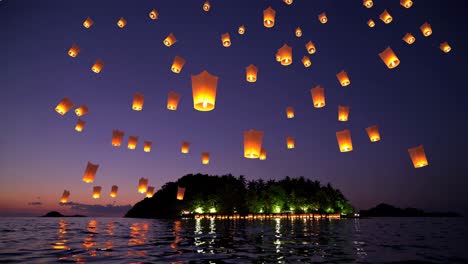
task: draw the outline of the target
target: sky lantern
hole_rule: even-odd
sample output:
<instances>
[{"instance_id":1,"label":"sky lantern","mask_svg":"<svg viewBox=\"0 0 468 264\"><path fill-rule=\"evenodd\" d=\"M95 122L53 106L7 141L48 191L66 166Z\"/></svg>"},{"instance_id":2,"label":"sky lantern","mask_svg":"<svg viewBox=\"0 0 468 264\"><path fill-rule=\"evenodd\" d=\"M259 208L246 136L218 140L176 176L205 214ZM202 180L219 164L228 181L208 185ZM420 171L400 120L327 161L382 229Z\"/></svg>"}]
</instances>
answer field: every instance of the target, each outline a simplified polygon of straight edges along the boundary
<instances>
[{"instance_id":1,"label":"sky lantern","mask_svg":"<svg viewBox=\"0 0 468 264\"><path fill-rule=\"evenodd\" d=\"M171 71L175 73L180 73L183 67L186 62L186 60L181 57L180 57L176 55L174 59L173 63L171 67Z\"/></svg>"},{"instance_id":2,"label":"sky lantern","mask_svg":"<svg viewBox=\"0 0 468 264\"><path fill-rule=\"evenodd\" d=\"M391 23L393 19L389 12L385 9L380 15L381 16L379 16L382 21L386 24L387 24Z\"/></svg>"},{"instance_id":3,"label":"sky lantern","mask_svg":"<svg viewBox=\"0 0 468 264\"><path fill-rule=\"evenodd\" d=\"M306 49L309 54L314 54L316 52L316 48L314 43L311 41L307 42L305 45Z\"/></svg>"},{"instance_id":4,"label":"sky lantern","mask_svg":"<svg viewBox=\"0 0 468 264\"><path fill-rule=\"evenodd\" d=\"M326 13L324 12L318 15L318 20L319 18L320 23L324 24L327 23L328 19Z\"/></svg>"},{"instance_id":5,"label":"sky lantern","mask_svg":"<svg viewBox=\"0 0 468 264\"><path fill-rule=\"evenodd\" d=\"M55 108L55 111L61 115L63 115L67 113L68 111L74 107L74 103L67 97L66 97L62 99Z\"/></svg>"},{"instance_id":6,"label":"sky lantern","mask_svg":"<svg viewBox=\"0 0 468 264\"><path fill-rule=\"evenodd\" d=\"M419 168L427 166L428 164L427 158L425 153L424 146L422 145L421 145L411 148L408 149L409 154L414 166L414 168Z\"/></svg>"},{"instance_id":7,"label":"sky lantern","mask_svg":"<svg viewBox=\"0 0 468 264\"><path fill-rule=\"evenodd\" d=\"M205 12L208 12L209 11L211 6L209 2L210 1L205 1L202 8Z\"/></svg>"},{"instance_id":8,"label":"sky lantern","mask_svg":"<svg viewBox=\"0 0 468 264\"><path fill-rule=\"evenodd\" d=\"M144 152L150 152L152 147L152 142L150 141L144 141Z\"/></svg>"},{"instance_id":9,"label":"sky lantern","mask_svg":"<svg viewBox=\"0 0 468 264\"><path fill-rule=\"evenodd\" d=\"M117 24L119 28L124 28L126 26L127 22L122 16L118 21Z\"/></svg>"},{"instance_id":10,"label":"sky lantern","mask_svg":"<svg viewBox=\"0 0 468 264\"><path fill-rule=\"evenodd\" d=\"M344 122L348 121L349 114L350 108L349 106L343 106L339 105L338 108L338 120L342 122Z\"/></svg>"},{"instance_id":11,"label":"sky lantern","mask_svg":"<svg viewBox=\"0 0 468 264\"><path fill-rule=\"evenodd\" d=\"M88 18L87 17L83 23L83 26L88 29L94 24L93 20L89 17Z\"/></svg>"},{"instance_id":12,"label":"sky lantern","mask_svg":"<svg viewBox=\"0 0 468 264\"><path fill-rule=\"evenodd\" d=\"M429 25L426 21L424 24L420 26L420 29L424 36L427 37L431 35L432 34L432 30L430 24Z\"/></svg>"},{"instance_id":13,"label":"sky lantern","mask_svg":"<svg viewBox=\"0 0 468 264\"><path fill-rule=\"evenodd\" d=\"M117 147L121 146L123 140L124 134L124 132L117 130L113 130L112 137L112 146Z\"/></svg>"},{"instance_id":14,"label":"sky lantern","mask_svg":"<svg viewBox=\"0 0 468 264\"><path fill-rule=\"evenodd\" d=\"M396 67L400 64L400 61L396 55L390 47L387 47L383 52L379 53L379 55L382 61L386 64L389 69L392 69Z\"/></svg>"},{"instance_id":15,"label":"sky lantern","mask_svg":"<svg viewBox=\"0 0 468 264\"><path fill-rule=\"evenodd\" d=\"M85 105L81 105L81 106L75 109L75 114L80 117L81 116L86 115L89 111L88 107Z\"/></svg>"},{"instance_id":16,"label":"sky lantern","mask_svg":"<svg viewBox=\"0 0 468 264\"><path fill-rule=\"evenodd\" d=\"M254 159L259 158L260 153L262 145L263 135L264 134L262 131L258 131L251 129L249 130L244 132L244 156L245 158Z\"/></svg>"},{"instance_id":17,"label":"sky lantern","mask_svg":"<svg viewBox=\"0 0 468 264\"><path fill-rule=\"evenodd\" d=\"M87 183L92 183L94 180L96 174L99 167L99 165L97 164L93 164L90 162L88 162L83 176L83 181Z\"/></svg>"},{"instance_id":18,"label":"sky lantern","mask_svg":"<svg viewBox=\"0 0 468 264\"><path fill-rule=\"evenodd\" d=\"M242 35L245 34L245 30L246 30L244 25L240 25L242 26L239 26L238 30L238 34Z\"/></svg>"},{"instance_id":19,"label":"sky lantern","mask_svg":"<svg viewBox=\"0 0 468 264\"><path fill-rule=\"evenodd\" d=\"M181 153L188 154L186 153L190 153L189 152L190 143L189 142L185 142L185 141L181 143Z\"/></svg>"},{"instance_id":20,"label":"sky lantern","mask_svg":"<svg viewBox=\"0 0 468 264\"><path fill-rule=\"evenodd\" d=\"M229 33L225 33L223 34L222 34L221 38L222 42L222 45L225 47L229 47L231 46L231 42Z\"/></svg>"},{"instance_id":21,"label":"sky lantern","mask_svg":"<svg viewBox=\"0 0 468 264\"><path fill-rule=\"evenodd\" d=\"M410 0L400 0L400 5L401 5L406 8L410 8L413 4L414 3Z\"/></svg>"},{"instance_id":22,"label":"sky lantern","mask_svg":"<svg viewBox=\"0 0 468 264\"><path fill-rule=\"evenodd\" d=\"M375 22L371 19L370 18L367 22L367 25L371 28L375 27Z\"/></svg>"},{"instance_id":23,"label":"sky lantern","mask_svg":"<svg viewBox=\"0 0 468 264\"><path fill-rule=\"evenodd\" d=\"M154 191L155 187L151 186L150 185L147 189L146 193L146 197L148 198L152 198L154 194Z\"/></svg>"},{"instance_id":24,"label":"sky lantern","mask_svg":"<svg viewBox=\"0 0 468 264\"><path fill-rule=\"evenodd\" d=\"M80 50L79 46L75 44L72 44L72 47L69 49L68 54L70 57L74 58L79 54Z\"/></svg>"},{"instance_id":25,"label":"sky lantern","mask_svg":"<svg viewBox=\"0 0 468 264\"><path fill-rule=\"evenodd\" d=\"M118 190L118 186L117 185L113 185L111 188L110 197L115 198L117 195Z\"/></svg>"},{"instance_id":26,"label":"sky lantern","mask_svg":"<svg viewBox=\"0 0 468 264\"><path fill-rule=\"evenodd\" d=\"M295 141L294 137L288 136L286 139L287 149L294 149L295 147Z\"/></svg>"},{"instance_id":27,"label":"sky lantern","mask_svg":"<svg viewBox=\"0 0 468 264\"><path fill-rule=\"evenodd\" d=\"M338 145L341 153L342 152L349 152L353 150L352 142L351 137L350 131L347 129L345 130L336 132L336 134Z\"/></svg>"},{"instance_id":28,"label":"sky lantern","mask_svg":"<svg viewBox=\"0 0 468 264\"><path fill-rule=\"evenodd\" d=\"M70 191L66 190L64 190L62 196L60 200L60 203L67 203L68 199L70 195Z\"/></svg>"},{"instance_id":29,"label":"sky lantern","mask_svg":"<svg viewBox=\"0 0 468 264\"><path fill-rule=\"evenodd\" d=\"M367 133L371 142L375 142L380 141L381 137L380 136L379 130L377 125L372 125L374 126L367 127L366 130Z\"/></svg>"},{"instance_id":30,"label":"sky lantern","mask_svg":"<svg viewBox=\"0 0 468 264\"><path fill-rule=\"evenodd\" d=\"M306 68L311 66L311 61L309 57L307 56L303 56L303 59L302 57L301 61Z\"/></svg>"},{"instance_id":31,"label":"sky lantern","mask_svg":"<svg viewBox=\"0 0 468 264\"><path fill-rule=\"evenodd\" d=\"M101 186L94 186L93 189L93 193L92 197L95 199L101 198L100 197L100 196L102 188Z\"/></svg>"},{"instance_id":32,"label":"sky lantern","mask_svg":"<svg viewBox=\"0 0 468 264\"><path fill-rule=\"evenodd\" d=\"M155 20L159 18L159 16L158 12L154 9L149 13L149 17L153 20Z\"/></svg>"},{"instance_id":33,"label":"sky lantern","mask_svg":"<svg viewBox=\"0 0 468 264\"><path fill-rule=\"evenodd\" d=\"M325 106L326 105L325 100L325 96L324 89L322 86L318 85L314 88L313 88L310 90L312 97L313 104L315 108L321 108Z\"/></svg>"},{"instance_id":34,"label":"sky lantern","mask_svg":"<svg viewBox=\"0 0 468 264\"><path fill-rule=\"evenodd\" d=\"M286 107L286 115L288 119L294 118L294 108L290 106L288 107Z\"/></svg>"},{"instance_id":35,"label":"sky lantern","mask_svg":"<svg viewBox=\"0 0 468 264\"><path fill-rule=\"evenodd\" d=\"M246 78L247 82L256 82L257 78L258 69L255 65L251 64L250 65L246 67Z\"/></svg>"},{"instance_id":36,"label":"sky lantern","mask_svg":"<svg viewBox=\"0 0 468 264\"><path fill-rule=\"evenodd\" d=\"M163 43L168 47L172 46L177 40L176 39L172 32L164 39Z\"/></svg>"},{"instance_id":37,"label":"sky lantern","mask_svg":"<svg viewBox=\"0 0 468 264\"><path fill-rule=\"evenodd\" d=\"M148 179L143 177L139 179L138 190L139 193L145 193L147 192L148 184Z\"/></svg>"},{"instance_id":38,"label":"sky lantern","mask_svg":"<svg viewBox=\"0 0 468 264\"><path fill-rule=\"evenodd\" d=\"M177 110L178 105L180 98L180 94L176 93L177 92L170 91L168 94L167 109L170 110Z\"/></svg>"},{"instance_id":39,"label":"sky lantern","mask_svg":"<svg viewBox=\"0 0 468 264\"><path fill-rule=\"evenodd\" d=\"M101 71L104 66L104 62L102 61L103 60L97 59L95 63L95 65L94 63L91 69L93 72L97 74L101 72Z\"/></svg>"},{"instance_id":40,"label":"sky lantern","mask_svg":"<svg viewBox=\"0 0 468 264\"><path fill-rule=\"evenodd\" d=\"M138 141L139 137L137 136L129 136L128 143L127 148L128 146L128 149L134 150L136 148Z\"/></svg>"},{"instance_id":41,"label":"sky lantern","mask_svg":"<svg viewBox=\"0 0 468 264\"><path fill-rule=\"evenodd\" d=\"M203 152L202 155L202 164L206 165L209 164L210 159L210 155L209 152Z\"/></svg>"},{"instance_id":42,"label":"sky lantern","mask_svg":"<svg viewBox=\"0 0 468 264\"><path fill-rule=\"evenodd\" d=\"M267 152L265 148L262 148L260 152L259 160L266 160L267 156Z\"/></svg>"},{"instance_id":43,"label":"sky lantern","mask_svg":"<svg viewBox=\"0 0 468 264\"><path fill-rule=\"evenodd\" d=\"M192 90L194 105L194 109L201 111L210 111L215 108L216 92L217 88L218 78L217 76L212 75L205 70L199 74L191 76L192 86Z\"/></svg>"},{"instance_id":44,"label":"sky lantern","mask_svg":"<svg viewBox=\"0 0 468 264\"><path fill-rule=\"evenodd\" d=\"M279 52L277 51L275 55L275 58L276 62L280 62L281 60L281 58Z\"/></svg>"},{"instance_id":45,"label":"sky lantern","mask_svg":"<svg viewBox=\"0 0 468 264\"><path fill-rule=\"evenodd\" d=\"M286 66L292 64L292 47L291 47L286 44L285 44L278 50L278 54L280 57L280 61L281 65Z\"/></svg>"},{"instance_id":46,"label":"sky lantern","mask_svg":"<svg viewBox=\"0 0 468 264\"><path fill-rule=\"evenodd\" d=\"M176 200L183 200L184 198L185 190L186 188L178 186L177 194L176 198L178 199Z\"/></svg>"},{"instance_id":47,"label":"sky lantern","mask_svg":"<svg viewBox=\"0 0 468 264\"><path fill-rule=\"evenodd\" d=\"M373 5L373 1L371 0L363 0L363 5L367 8L371 8Z\"/></svg>"},{"instance_id":48,"label":"sky lantern","mask_svg":"<svg viewBox=\"0 0 468 264\"><path fill-rule=\"evenodd\" d=\"M144 95L138 92L134 94L133 98L132 109L136 111L141 111L144 103Z\"/></svg>"},{"instance_id":49,"label":"sky lantern","mask_svg":"<svg viewBox=\"0 0 468 264\"><path fill-rule=\"evenodd\" d=\"M445 53L449 53L451 50L451 46L447 43L449 42L444 42L440 44L440 49Z\"/></svg>"},{"instance_id":50,"label":"sky lantern","mask_svg":"<svg viewBox=\"0 0 468 264\"><path fill-rule=\"evenodd\" d=\"M291 5L293 2L293 0L284 0L282 1L288 5Z\"/></svg>"},{"instance_id":51,"label":"sky lantern","mask_svg":"<svg viewBox=\"0 0 468 264\"><path fill-rule=\"evenodd\" d=\"M406 33L403 38L403 42L404 41L408 44L410 45L414 43L416 39L415 38L411 33Z\"/></svg>"},{"instance_id":52,"label":"sky lantern","mask_svg":"<svg viewBox=\"0 0 468 264\"><path fill-rule=\"evenodd\" d=\"M275 22L275 18L276 12L270 5L268 8L263 11L263 22L265 27L270 28L274 27Z\"/></svg>"},{"instance_id":53,"label":"sky lantern","mask_svg":"<svg viewBox=\"0 0 468 264\"><path fill-rule=\"evenodd\" d=\"M350 85L350 80L346 71L343 70L336 75L336 76L338 80L341 85L342 86L344 87Z\"/></svg>"},{"instance_id":54,"label":"sky lantern","mask_svg":"<svg viewBox=\"0 0 468 264\"><path fill-rule=\"evenodd\" d=\"M298 37L302 37L302 29L299 27L298 26L295 30L295 36Z\"/></svg>"},{"instance_id":55,"label":"sky lantern","mask_svg":"<svg viewBox=\"0 0 468 264\"><path fill-rule=\"evenodd\" d=\"M76 124L75 126L75 130L78 132L82 132L82 130L83 130L86 123L86 122L80 119L78 119Z\"/></svg>"}]
</instances>

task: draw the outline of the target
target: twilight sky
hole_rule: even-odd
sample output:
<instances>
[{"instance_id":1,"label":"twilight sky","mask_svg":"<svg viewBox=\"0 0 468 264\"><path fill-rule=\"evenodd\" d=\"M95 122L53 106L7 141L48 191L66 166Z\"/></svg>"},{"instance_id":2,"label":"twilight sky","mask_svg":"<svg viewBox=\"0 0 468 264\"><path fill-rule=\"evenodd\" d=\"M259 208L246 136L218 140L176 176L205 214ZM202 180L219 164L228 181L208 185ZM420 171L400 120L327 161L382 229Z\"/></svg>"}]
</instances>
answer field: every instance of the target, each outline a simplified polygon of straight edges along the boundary
<instances>
[{"instance_id":1,"label":"twilight sky","mask_svg":"<svg viewBox=\"0 0 468 264\"><path fill-rule=\"evenodd\" d=\"M465 160L467 121L466 87L467 31L462 27L468 10L465 1L416 1L411 9L406 9L399 5L399 0L376 0L372 9L365 8L360 0L296 0L289 6L280 0L212 0L209 13L202 10L203 1L170 0L164 1L48 1L4 0L0 2L0 24L2 39L0 43L1 132L0 143L0 215L37 215L53 209L66 213L80 212L57 204L64 189L71 190L70 200L80 208L93 204L91 214L115 214L115 207L133 204L145 197L137 192L138 179L145 176L156 189L168 181L173 181L188 173L196 173L245 175L247 179L279 179L285 176L304 176L338 187L356 208L364 209L381 202L433 210L468 210L466 190L468 164ZM200 112L193 109L190 76L205 70L219 77L215 111ZM264 131L263 145L268 149L267 161L244 159L243 154L243 132L251 128ZM77 105L87 104L91 113L81 118L87 122L82 134L74 130L77 117L72 111L61 117L53 108L66 95ZM413 169L407 148L424 144L430 166L420 169ZM335 131L351 129L354 152L339 153ZM377 55L388 46L393 49L402 62L396 69L389 70ZM293 64L285 67L275 61L275 52L285 43L293 47ZM309 90L319 84L325 88L327 106L319 110L313 107ZM87 161L100 165L94 184L81 182ZM262 11L271 5L276 11L275 28L267 29L262 24ZM305 69L300 60L306 53L305 45L310 39L317 45L317 54L310 55L312 66ZM166 110L167 93L172 90L181 94L178 111ZM370 143L364 128L375 124L379 126L382 139L379 143ZM146 95L142 112L131 111L132 96L136 91ZM245 67L254 63L259 69L257 83L245 82ZM125 131L124 145L119 148L111 147L112 129ZM176 54L188 60L180 74L171 73L170 67ZM337 121L338 104L351 106L349 122ZM335 74L344 69L350 74L351 86L340 87ZM126 149L128 135L140 136L137 150ZM386 8L395 20L386 26L377 16ZM418 28L426 21L432 25L433 34L426 39ZM106 64L99 75L89 69L98 57ZM103 186L102 198L96 201L90 196L93 185ZM169 48L161 42L172 31L179 41ZM221 46L221 33L230 32L232 44L228 49ZM80 45L81 52L75 59L66 53L73 43ZM185 140L191 142L190 155L180 154L180 143ZM406 32L412 32L417 41L410 46L401 39ZM449 54L443 54L438 45L447 40L453 49ZM286 150L286 136L295 136L295 150ZM208 150L212 156L209 165L201 165L201 154ZM119 196L113 200L108 195L113 184L119 185ZM328 24L320 24L316 16L325 10L329 19ZM285 109L288 105L295 108L295 119L286 119ZM143 140L153 141L152 153L143 152ZM121 16L128 20L127 26L121 30L115 23ZM81 25L89 15L95 23L89 30ZM147 15L155 7L161 18L153 21ZM294 30L298 25L304 30L301 38L294 37ZM246 35L237 35L237 27L246 25ZM371 30L365 23L370 17L377 23Z\"/></svg>"}]
</instances>

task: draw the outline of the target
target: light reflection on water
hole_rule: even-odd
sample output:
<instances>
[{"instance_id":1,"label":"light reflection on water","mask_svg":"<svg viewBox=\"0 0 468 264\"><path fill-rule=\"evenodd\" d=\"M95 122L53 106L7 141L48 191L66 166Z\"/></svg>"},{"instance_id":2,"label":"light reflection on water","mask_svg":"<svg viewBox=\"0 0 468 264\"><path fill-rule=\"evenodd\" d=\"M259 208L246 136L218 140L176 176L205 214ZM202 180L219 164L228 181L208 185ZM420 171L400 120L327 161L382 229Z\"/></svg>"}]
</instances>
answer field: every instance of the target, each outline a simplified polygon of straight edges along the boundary
<instances>
[{"instance_id":1,"label":"light reflection on water","mask_svg":"<svg viewBox=\"0 0 468 264\"><path fill-rule=\"evenodd\" d=\"M462 243L467 230L466 220L459 218L454 219L432 218L388 218L327 220L293 219L226 220L210 219L162 220L111 218L0 218L0 262L68 262L83 263L90 262L127 263L132 262L195 263L221 262L226 263L259 262L271 262L280 263L301 262L380 263L400 261L429 261L433 263L467 263L468 259Z\"/></svg>"}]
</instances>

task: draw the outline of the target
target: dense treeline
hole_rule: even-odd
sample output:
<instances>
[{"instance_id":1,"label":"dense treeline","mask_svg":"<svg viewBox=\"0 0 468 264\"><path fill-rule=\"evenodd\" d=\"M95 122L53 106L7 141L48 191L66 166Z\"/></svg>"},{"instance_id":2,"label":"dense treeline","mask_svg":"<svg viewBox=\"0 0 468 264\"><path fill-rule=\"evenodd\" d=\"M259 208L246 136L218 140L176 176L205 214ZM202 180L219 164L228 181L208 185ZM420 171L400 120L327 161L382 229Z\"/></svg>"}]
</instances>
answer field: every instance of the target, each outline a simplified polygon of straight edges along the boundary
<instances>
[{"instance_id":1,"label":"dense treeline","mask_svg":"<svg viewBox=\"0 0 468 264\"><path fill-rule=\"evenodd\" d=\"M282 213L286 212L303 213L319 212L324 213L350 213L354 210L341 192L330 185L321 185L319 181L313 181L304 177L294 178L287 177L279 181L271 180L266 181L262 180L247 181L243 176L235 177L231 175L213 176L198 174L194 175L190 174L181 178L176 182L167 183L151 198L146 198L135 205L125 216L130 217L144 217L155 218L166 217L170 218L180 216L181 212L212 213L230 214L235 213L243 214L254 213ZM176 199L177 186L186 187L185 196L182 201Z\"/></svg>"}]
</instances>

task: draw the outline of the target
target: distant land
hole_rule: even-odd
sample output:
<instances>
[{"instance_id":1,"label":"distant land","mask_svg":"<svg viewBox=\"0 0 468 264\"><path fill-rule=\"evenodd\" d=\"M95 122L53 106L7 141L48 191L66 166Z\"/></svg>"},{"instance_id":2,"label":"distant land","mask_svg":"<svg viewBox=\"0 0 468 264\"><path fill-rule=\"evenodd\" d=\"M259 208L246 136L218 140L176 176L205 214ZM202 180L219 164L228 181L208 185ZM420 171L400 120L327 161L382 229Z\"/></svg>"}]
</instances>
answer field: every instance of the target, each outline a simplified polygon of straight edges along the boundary
<instances>
[{"instance_id":1,"label":"distant land","mask_svg":"<svg viewBox=\"0 0 468 264\"><path fill-rule=\"evenodd\" d=\"M64 215L59 212L55 211L51 211L41 217L86 217L88 216L80 215L74 215L68 216Z\"/></svg>"},{"instance_id":2,"label":"distant land","mask_svg":"<svg viewBox=\"0 0 468 264\"><path fill-rule=\"evenodd\" d=\"M360 210L360 217L460 217L463 215L453 212L425 212L422 210L414 208L407 208L403 209L385 203L381 203L374 207L367 210Z\"/></svg>"}]
</instances>

